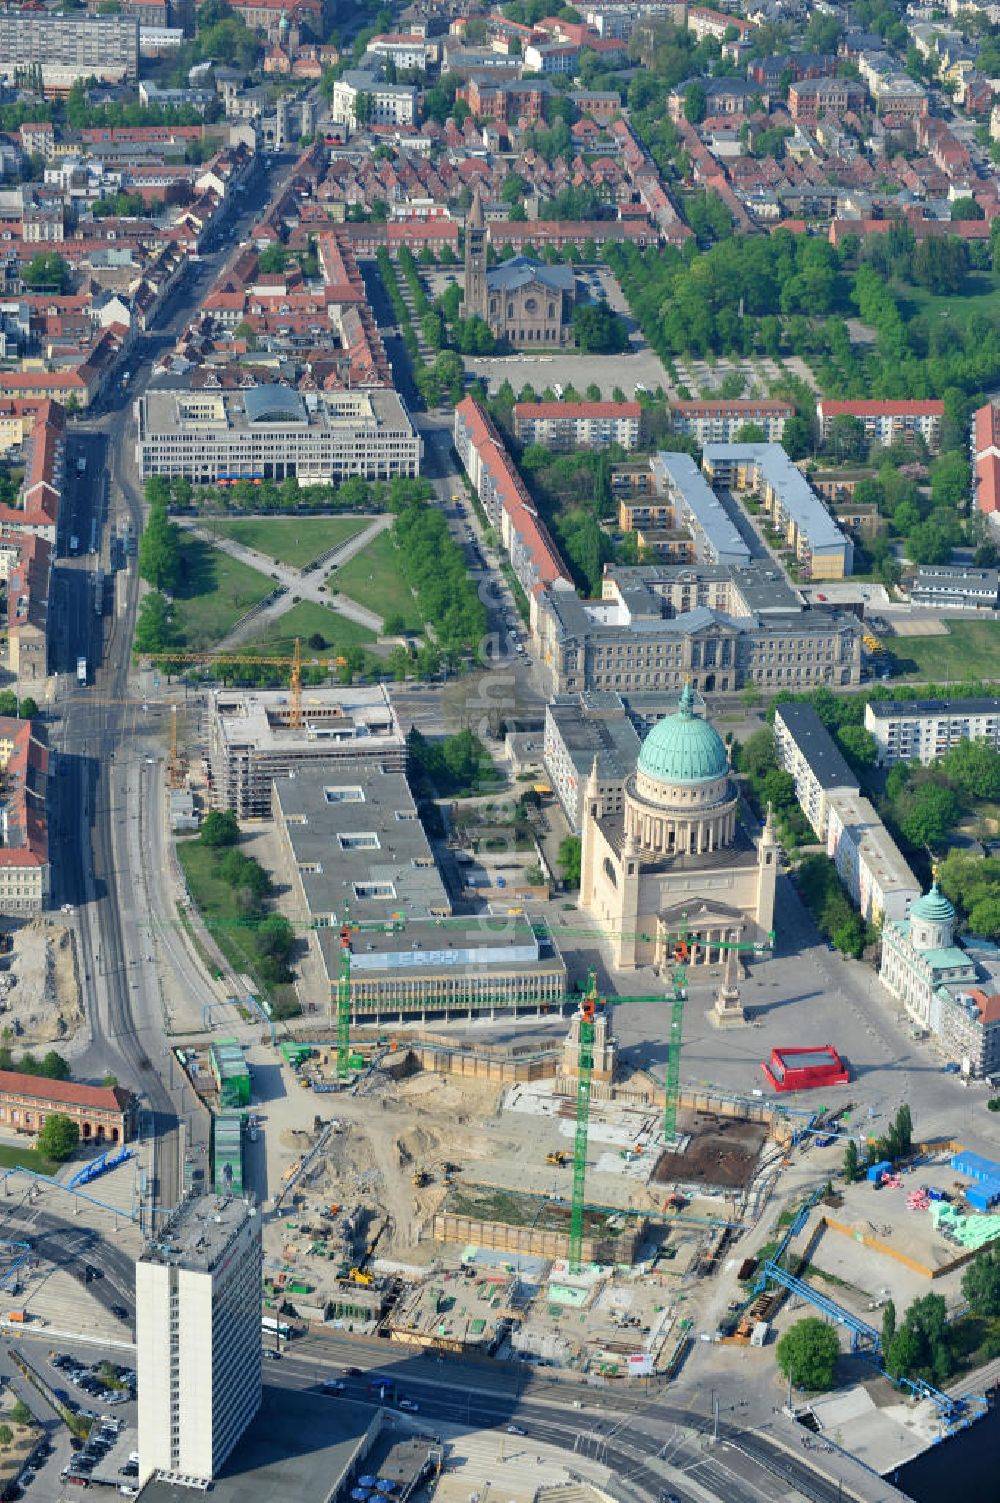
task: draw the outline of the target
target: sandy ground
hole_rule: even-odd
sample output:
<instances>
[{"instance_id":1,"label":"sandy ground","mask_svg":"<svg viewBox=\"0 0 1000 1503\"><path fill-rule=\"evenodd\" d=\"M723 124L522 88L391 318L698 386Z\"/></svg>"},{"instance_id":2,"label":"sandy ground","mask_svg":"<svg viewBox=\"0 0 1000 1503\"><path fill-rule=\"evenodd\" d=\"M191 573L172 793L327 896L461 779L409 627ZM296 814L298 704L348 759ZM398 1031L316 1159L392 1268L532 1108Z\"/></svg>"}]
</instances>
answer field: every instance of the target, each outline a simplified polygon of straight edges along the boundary
<instances>
[{"instance_id":1,"label":"sandy ground","mask_svg":"<svg viewBox=\"0 0 1000 1503\"><path fill-rule=\"evenodd\" d=\"M16 1045L26 1047L54 1043L71 1038L84 1021L77 970L75 933L71 927L56 920L37 919L16 930L13 936L13 948L0 971L0 1029L11 1028Z\"/></svg>"}]
</instances>

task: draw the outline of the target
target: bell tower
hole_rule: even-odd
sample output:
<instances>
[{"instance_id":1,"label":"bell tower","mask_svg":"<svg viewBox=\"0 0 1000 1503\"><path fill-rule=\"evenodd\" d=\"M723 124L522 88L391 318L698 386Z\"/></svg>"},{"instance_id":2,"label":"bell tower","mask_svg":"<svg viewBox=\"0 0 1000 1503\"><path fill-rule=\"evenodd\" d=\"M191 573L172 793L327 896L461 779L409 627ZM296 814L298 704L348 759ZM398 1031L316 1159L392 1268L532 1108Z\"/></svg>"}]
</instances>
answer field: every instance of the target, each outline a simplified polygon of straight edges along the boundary
<instances>
[{"instance_id":1,"label":"bell tower","mask_svg":"<svg viewBox=\"0 0 1000 1503\"><path fill-rule=\"evenodd\" d=\"M474 190L472 202L465 226L465 276L463 317L468 318L476 315L486 319L486 274L487 252L486 230L479 185Z\"/></svg>"}]
</instances>

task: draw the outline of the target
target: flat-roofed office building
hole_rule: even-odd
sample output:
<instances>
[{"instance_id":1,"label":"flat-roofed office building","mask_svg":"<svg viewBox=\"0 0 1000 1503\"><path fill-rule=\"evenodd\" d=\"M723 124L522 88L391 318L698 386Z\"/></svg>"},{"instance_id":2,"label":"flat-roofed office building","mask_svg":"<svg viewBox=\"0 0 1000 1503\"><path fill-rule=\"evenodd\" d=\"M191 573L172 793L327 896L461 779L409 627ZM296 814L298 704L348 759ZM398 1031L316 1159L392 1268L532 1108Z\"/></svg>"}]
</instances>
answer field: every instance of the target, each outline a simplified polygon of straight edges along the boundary
<instances>
[{"instance_id":1,"label":"flat-roofed office building","mask_svg":"<svg viewBox=\"0 0 1000 1503\"><path fill-rule=\"evenodd\" d=\"M402 771L406 761L405 738L385 686L307 688L303 691L302 724L294 727L290 694L283 691L220 690L211 695L209 739L210 774L214 803L242 818L270 815L273 782L305 768L310 762L337 763L348 769L377 761L378 765Z\"/></svg>"},{"instance_id":2,"label":"flat-roofed office building","mask_svg":"<svg viewBox=\"0 0 1000 1503\"><path fill-rule=\"evenodd\" d=\"M154 387L143 394L137 405L136 459L140 477L182 475L196 483L295 478L303 485L339 481L358 476L372 481L414 477L420 473L422 442L398 394L386 389L301 393L278 384L228 391Z\"/></svg>"},{"instance_id":3,"label":"flat-roofed office building","mask_svg":"<svg viewBox=\"0 0 1000 1503\"><path fill-rule=\"evenodd\" d=\"M219 1196L202 1196L186 1199L171 1219L159 1227L136 1264L136 1323L140 1484L156 1474L204 1482L212 1480L257 1413L261 1400L261 1327L262 1257L261 1218L245 1201Z\"/></svg>"}]
</instances>

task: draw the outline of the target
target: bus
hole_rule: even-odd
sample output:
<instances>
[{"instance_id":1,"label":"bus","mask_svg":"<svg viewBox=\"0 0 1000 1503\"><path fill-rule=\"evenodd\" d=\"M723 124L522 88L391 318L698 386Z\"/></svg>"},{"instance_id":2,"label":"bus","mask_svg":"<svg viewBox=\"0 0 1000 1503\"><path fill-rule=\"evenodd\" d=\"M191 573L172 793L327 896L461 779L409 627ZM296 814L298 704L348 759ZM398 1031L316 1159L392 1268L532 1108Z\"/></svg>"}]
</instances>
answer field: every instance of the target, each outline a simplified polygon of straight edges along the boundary
<instances>
[{"instance_id":1,"label":"bus","mask_svg":"<svg viewBox=\"0 0 1000 1503\"><path fill-rule=\"evenodd\" d=\"M262 1316L261 1325L263 1335L277 1335L279 1340L286 1340L290 1337L291 1331L288 1324L273 1317Z\"/></svg>"}]
</instances>

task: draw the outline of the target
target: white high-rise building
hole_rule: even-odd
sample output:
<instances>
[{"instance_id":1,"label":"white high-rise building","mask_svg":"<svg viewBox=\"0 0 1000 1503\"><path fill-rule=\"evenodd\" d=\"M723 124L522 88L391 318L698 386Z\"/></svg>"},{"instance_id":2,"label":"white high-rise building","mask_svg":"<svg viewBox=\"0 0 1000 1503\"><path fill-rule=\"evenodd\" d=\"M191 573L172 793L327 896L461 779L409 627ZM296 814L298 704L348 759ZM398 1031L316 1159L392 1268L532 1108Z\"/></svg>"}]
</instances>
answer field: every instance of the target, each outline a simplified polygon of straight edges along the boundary
<instances>
[{"instance_id":1,"label":"white high-rise building","mask_svg":"<svg viewBox=\"0 0 1000 1503\"><path fill-rule=\"evenodd\" d=\"M209 1480L214 1477L258 1411L261 1400L261 1298L262 1248L260 1216L245 1201L206 1195L187 1200L147 1246L136 1266L136 1310L140 1483L157 1472Z\"/></svg>"}]
</instances>

